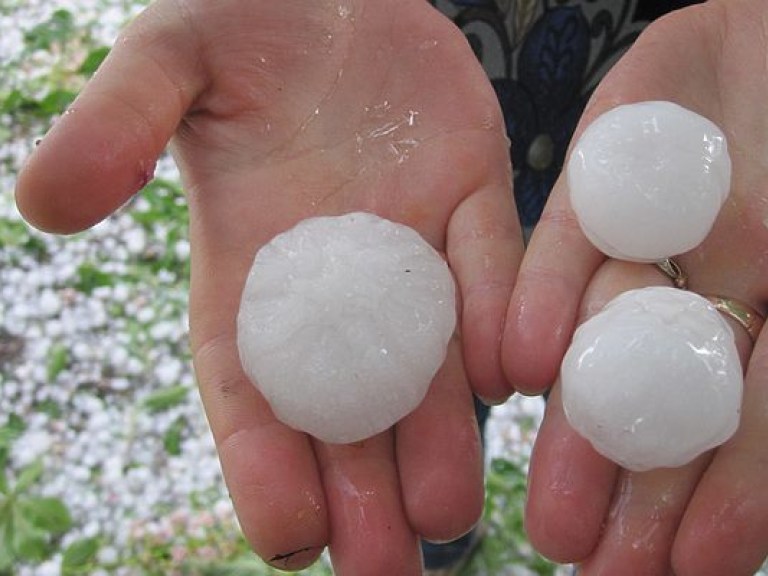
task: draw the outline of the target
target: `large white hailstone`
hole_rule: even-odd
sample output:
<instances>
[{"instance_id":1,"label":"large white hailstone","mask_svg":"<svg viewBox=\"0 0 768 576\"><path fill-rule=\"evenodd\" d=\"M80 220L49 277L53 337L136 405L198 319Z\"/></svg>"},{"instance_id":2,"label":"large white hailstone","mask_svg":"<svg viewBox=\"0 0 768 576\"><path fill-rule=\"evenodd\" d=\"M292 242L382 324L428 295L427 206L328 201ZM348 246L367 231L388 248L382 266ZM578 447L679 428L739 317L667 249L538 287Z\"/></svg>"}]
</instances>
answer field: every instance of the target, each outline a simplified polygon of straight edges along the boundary
<instances>
[{"instance_id":1,"label":"large white hailstone","mask_svg":"<svg viewBox=\"0 0 768 576\"><path fill-rule=\"evenodd\" d=\"M590 124L575 145L567 165L567 173L571 203L584 233L597 248L609 256L624 260L646 262L655 261L686 252L701 243L709 232L730 190L731 164L724 133L710 120L671 102L653 101L619 106L603 114Z\"/></svg>"},{"instance_id":2,"label":"large white hailstone","mask_svg":"<svg viewBox=\"0 0 768 576\"><path fill-rule=\"evenodd\" d=\"M335 217L310 218L278 236L259 250L245 285L237 321L239 354L246 373L270 404L278 420L330 443L350 443L384 431L414 409L423 399L433 377L442 364L456 323L454 279L445 261L415 230L368 213L357 212Z\"/></svg>"},{"instance_id":3,"label":"large white hailstone","mask_svg":"<svg viewBox=\"0 0 768 576\"><path fill-rule=\"evenodd\" d=\"M666 287L656 287L629 291L615 298L600 312L577 329L561 368L562 399L566 417L574 429L591 442L598 452L628 469L636 471L684 465L703 452L724 443L738 428L743 384L742 370L731 327L706 299L694 293Z\"/></svg>"}]
</instances>

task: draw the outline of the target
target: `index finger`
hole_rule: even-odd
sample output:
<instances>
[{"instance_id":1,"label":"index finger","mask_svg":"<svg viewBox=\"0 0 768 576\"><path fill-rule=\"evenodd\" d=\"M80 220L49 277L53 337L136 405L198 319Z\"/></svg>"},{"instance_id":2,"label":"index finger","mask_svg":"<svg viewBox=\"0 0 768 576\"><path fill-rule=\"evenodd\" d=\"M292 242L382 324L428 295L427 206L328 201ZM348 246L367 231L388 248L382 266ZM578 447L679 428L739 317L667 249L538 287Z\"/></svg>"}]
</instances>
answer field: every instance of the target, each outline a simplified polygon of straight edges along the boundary
<instances>
[{"instance_id":1,"label":"index finger","mask_svg":"<svg viewBox=\"0 0 768 576\"><path fill-rule=\"evenodd\" d=\"M69 233L85 229L109 215L143 187L153 176L155 164L205 80L204 75L195 73L195 39L188 29L182 16L171 3L157 2L146 10L123 33L100 68L63 116L59 118L29 158L19 175L16 186L16 203L27 220L39 228L52 232Z\"/></svg>"}]
</instances>

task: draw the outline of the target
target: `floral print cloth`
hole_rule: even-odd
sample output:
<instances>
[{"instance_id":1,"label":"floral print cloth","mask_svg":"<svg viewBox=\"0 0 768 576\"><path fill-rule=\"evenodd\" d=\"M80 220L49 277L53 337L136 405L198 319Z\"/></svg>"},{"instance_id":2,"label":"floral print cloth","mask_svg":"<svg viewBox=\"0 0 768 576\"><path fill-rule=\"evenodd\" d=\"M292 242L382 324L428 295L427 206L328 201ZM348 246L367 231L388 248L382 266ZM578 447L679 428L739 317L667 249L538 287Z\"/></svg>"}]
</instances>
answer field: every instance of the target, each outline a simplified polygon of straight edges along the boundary
<instances>
[{"instance_id":1,"label":"floral print cloth","mask_svg":"<svg viewBox=\"0 0 768 576\"><path fill-rule=\"evenodd\" d=\"M696 2L691 1L591 0L432 0L432 4L452 19L461 28L492 81L504 112L507 131L512 143L511 155L515 173L515 198L523 227L530 228L538 221L547 198L561 170L568 144L589 96L605 73L622 55L649 21L668 11Z\"/></svg>"}]
</instances>

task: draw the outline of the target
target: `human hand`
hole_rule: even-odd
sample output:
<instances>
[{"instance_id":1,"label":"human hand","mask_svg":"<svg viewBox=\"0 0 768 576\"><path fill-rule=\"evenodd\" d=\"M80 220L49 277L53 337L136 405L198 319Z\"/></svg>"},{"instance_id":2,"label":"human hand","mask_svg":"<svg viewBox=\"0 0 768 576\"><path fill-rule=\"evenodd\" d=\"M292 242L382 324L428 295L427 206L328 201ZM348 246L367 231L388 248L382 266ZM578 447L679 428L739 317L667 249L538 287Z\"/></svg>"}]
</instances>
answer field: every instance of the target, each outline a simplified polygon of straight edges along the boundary
<instances>
[{"instance_id":1,"label":"human hand","mask_svg":"<svg viewBox=\"0 0 768 576\"><path fill-rule=\"evenodd\" d=\"M560 561L581 563L581 574L712 575L752 575L768 554L768 497L764 488L768 480L764 442L768 429L768 336L764 330L753 347L742 326L733 324L746 372L741 428L727 444L680 469L630 473L603 459L566 422L555 384L532 458L526 525L532 542L543 554ZM719 294L740 300L764 313L768 299L766 207L768 203L768 77L766 71L768 15L764 2L747 0L711 1L673 14L651 25L599 86L581 121L576 137L597 115L620 104L646 100L672 100L709 118L725 131L733 164L732 191L711 233L700 247L676 259L689 276L689 289L702 294ZM535 393L554 381L575 325L598 310L610 297L624 290L651 284L670 285L670 281L651 265L631 264L607 260L586 241L569 206L565 178L560 179L527 251L512 298L503 345L506 374L517 388Z\"/></svg>"},{"instance_id":2,"label":"human hand","mask_svg":"<svg viewBox=\"0 0 768 576\"><path fill-rule=\"evenodd\" d=\"M225 476L244 532L258 554L280 568L297 569L313 562L328 543L337 574L413 574L421 571L417 536L438 540L452 539L469 529L483 509L482 456L466 371L479 395L495 399L507 394L499 357L500 333L522 247L511 195L511 177L504 126L493 92L462 35L423 0L318 2L308 0L191 2L158 1L125 30L101 69L33 153L17 181L17 203L27 218L43 229L67 233L88 227L118 208L150 178L155 161L171 137L190 207L192 257L190 328L196 373ZM457 278L461 301L461 329L423 404L391 431L351 446L324 445L276 421L267 404L243 374L235 345L235 318L244 281L257 248L304 217L367 210L414 227L447 258Z\"/></svg>"}]
</instances>

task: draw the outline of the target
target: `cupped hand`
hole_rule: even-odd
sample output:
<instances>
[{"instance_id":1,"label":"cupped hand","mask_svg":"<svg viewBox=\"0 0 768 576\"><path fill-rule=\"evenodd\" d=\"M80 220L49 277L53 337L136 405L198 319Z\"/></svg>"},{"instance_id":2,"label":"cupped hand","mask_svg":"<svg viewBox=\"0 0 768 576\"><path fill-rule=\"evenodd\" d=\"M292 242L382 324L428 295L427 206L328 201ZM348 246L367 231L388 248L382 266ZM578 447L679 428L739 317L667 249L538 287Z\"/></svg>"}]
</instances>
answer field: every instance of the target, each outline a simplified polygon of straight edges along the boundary
<instances>
[{"instance_id":1,"label":"cupped hand","mask_svg":"<svg viewBox=\"0 0 768 576\"><path fill-rule=\"evenodd\" d=\"M500 399L509 393L498 358L503 321L522 248L511 194L511 174L503 123L492 89L461 34L423 0L393 1L227 0L215 2L159 0L126 29L103 66L34 152L17 180L17 203L27 219L44 229L66 233L86 228L113 212L149 180L156 159L171 138L190 207L192 258L190 318L194 362L206 411L218 448L225 477L243 529L257 553L280 568L296 569L311 563L328 544L338 574L420 574L419 536L438 541L456 537L470 528L482 509L482 459L469 384L482 396ZM391 431L351 446L325 445L281 424L242 372L235 345L235 318L242 286L256 250L277 233L308 216L366 210L412 226L446 256L456 276L461 296L461 328L423 404Z\"/></svg>"},{"instance_id":2,"label":"cupped hand","mask_svg":"<svg viewBox=\"0 0 768 576\"><path fill-rule=\"evenodd\" d=\"M720 448L681 469L634 473L623 471L601 457L566 424L556 384L534 449L527 514L528 534L540 552L564 562L582 562L582 574L694 575L752 575L768 554L768 468L764 439L768 434L768 336L764 329L754 346L741 326L734 323L746 375L742 421L736 436ZM768 86L766 67L768 48L768 7L760 0L713 1L677 12L651 25L599 86L577 130L577 135L599 114L620 104L645 100L672 100L718 123L727 136L733 167L731 194L709 236L697 249L676 258L689 277L689 288L698 293L736 298L765 314L768 302ZM606 259L587 242L570 210L566 181L561 176L525 256L510 305L503 345L506 375L518 389L535 392L554 382L575 325L598 310L611 296L628 289L649 284L671 285L653 265L619 263Z\"/></svg>"}]
</instances>

